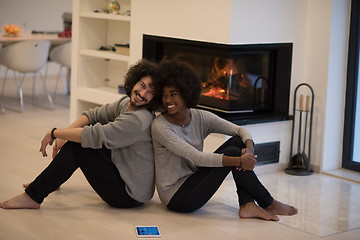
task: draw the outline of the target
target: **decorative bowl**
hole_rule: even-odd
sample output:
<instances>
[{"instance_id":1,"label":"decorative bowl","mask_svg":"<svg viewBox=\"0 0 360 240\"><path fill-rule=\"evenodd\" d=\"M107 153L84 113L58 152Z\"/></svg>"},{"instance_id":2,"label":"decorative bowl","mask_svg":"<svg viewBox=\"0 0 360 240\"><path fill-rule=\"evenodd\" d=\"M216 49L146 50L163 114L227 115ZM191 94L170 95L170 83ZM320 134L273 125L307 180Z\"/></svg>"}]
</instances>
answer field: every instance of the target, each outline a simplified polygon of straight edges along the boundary
<instances>
[{"instance_id":1,"label":"decorative bowl","mask_svg":"<svg viewBox=\"0 0 360 240\"><path fill-rule=\"evenodd\" d=\"M17 25L13 24L7 24L3 26L4 35L7 36L18 36L21 32L22 29Z\"/></svg>"}]
</instances>

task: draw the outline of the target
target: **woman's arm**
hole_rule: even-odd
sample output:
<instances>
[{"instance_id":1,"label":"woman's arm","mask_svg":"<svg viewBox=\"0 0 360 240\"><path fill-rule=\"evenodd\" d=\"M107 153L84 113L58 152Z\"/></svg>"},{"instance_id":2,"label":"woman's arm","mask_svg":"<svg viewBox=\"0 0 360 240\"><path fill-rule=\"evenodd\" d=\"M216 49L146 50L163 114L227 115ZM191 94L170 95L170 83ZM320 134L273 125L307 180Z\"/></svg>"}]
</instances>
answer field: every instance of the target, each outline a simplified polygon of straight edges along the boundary
<instances>
[{"instance_id":1,"label":"woman's arm","mask_svg":"<svg viewBox=\"0 0 360 240\"><path fill-rule=\"evenodd\" d=\"M252 137L249 131L245 128L237 125L212 113L204 110L198 110L204 126L204 130L207 131L207 134L213 133L217 133L226 135L231 136L239 136L246 145L246 140L250 139L251 141Z\"/></svg>"},{"instance_id":2,"label":"woman's arm","mask_svg":"<svg viewBox=\"0 0 360 240\"><path fill-rule=\"evenodd\" d=\"M245 142L245 144L246 148L242 150L242 154L248 153L253 154L254 154L254 143L251 139L247 139Z\"/></svg>"},{"instance_id":3,"label":"woman's arm","mask_svg":"<svg viewBox=\"0 0 360 240\"><path fill-rule=\"evenodd\" d=\"M246 147L246 148L242 149L241 153L241 157L237 157L223 156L222 161L223 166L235 166L241 169L246 170L250 170L254 169L256 162L256 157L254 154L254 144L251 138L251 134L244 128L236 125L226 120L221 118L214 114L206 111L202 111L202 114L204 114L205 125L209 124L209 133L218 133L233 136L239 136L243 141Z\"/></svg>"}]
</instances>

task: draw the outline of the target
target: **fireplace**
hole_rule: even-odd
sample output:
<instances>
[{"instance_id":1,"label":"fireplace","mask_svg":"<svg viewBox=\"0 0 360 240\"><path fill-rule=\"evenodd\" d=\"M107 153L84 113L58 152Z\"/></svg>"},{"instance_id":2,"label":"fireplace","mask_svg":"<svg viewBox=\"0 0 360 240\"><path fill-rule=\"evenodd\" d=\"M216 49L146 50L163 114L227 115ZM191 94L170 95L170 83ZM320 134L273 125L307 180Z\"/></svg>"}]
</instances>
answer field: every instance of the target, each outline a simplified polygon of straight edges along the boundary
<instances>
[{"instance_id":1,"label":"fireplace","mask_svg":"<svg viewBox=\"0 0 360 240\"><path fill-rule=\"evenodd\" d=\"M289 107L289 98L291 71L292 51L292 43L236 45L221 44L156 36L143 35L143 57L149 59L159 61L165 56L169 58L178 57L192 65L199 74L201 78L203 87L199 102L198 108L206 109L237 124L243 124L285 120L289 119L288 111Z\"/></svg>"}]
</instances>

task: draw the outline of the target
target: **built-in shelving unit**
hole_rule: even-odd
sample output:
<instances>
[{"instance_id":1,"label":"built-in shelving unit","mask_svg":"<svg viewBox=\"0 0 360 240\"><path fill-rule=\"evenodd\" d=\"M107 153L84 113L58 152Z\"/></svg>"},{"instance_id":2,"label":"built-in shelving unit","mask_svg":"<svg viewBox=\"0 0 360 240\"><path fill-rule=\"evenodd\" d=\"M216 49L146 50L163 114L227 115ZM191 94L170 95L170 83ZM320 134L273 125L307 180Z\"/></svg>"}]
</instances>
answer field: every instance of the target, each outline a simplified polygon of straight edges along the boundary
<instances>
[{"instance_id":1,"label":"built-in shelving unit","mask_svg":"<svg viewBox=\"0 0 360 240\"><path fill-rule=\"evenodd\" d=\"M117 15L104 13L103 10L108 8L111 1L107 0L73 0L73 7L72 44L72 62L71 85L70 120L71 122L80 116L82 112L88 108L112 102L124 95L118 93L118 86L123 84L123 80L129 65L130 56L126 54L119 54L110 50L108 51L100 50L101 47L108 48L113 47L115 43L122 44L130 43L131 16L121 15L123 13L131 10L131 0L119 0L120 6L120 15Z\"/></svg>"}]
</instances>

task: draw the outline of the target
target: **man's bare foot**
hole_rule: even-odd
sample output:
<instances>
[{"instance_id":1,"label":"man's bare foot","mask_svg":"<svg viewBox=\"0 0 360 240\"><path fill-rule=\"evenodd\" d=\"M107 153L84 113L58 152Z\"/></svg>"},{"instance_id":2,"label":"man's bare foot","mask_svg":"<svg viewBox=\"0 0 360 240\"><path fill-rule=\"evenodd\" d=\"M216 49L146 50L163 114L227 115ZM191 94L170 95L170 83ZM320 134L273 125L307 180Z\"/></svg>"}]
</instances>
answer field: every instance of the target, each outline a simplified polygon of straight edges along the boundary
<instances>
[{"instance_id":1,"label":"man's bare foot","mask_svg":"<svg viewBox=\"0 0 360 240\"><path fill-rule=\"evenodd\" d=\"M0 203L0 207L4 209L36 209L40 207L40 204L36 202L29 197L29 195L24 192L24 193L21 194L9 200L2 203Z\"/></svg>"},{"instance_id":2,"label":"man's bare foot","mask_svg":"<svg viewBox=\"0 0 360 240\"><path fill-rule=\"evenodd\" d=\"M29 187L30 183L24 183L23 186L25 188ZM60 187L59 187L55 190L60 190Z\"/></svg>"},{"instance_id":3,"label":"man's bare foot","mask_svg":"<svg viewBox=\"0 0 360 240\"><path fill-rule=\"evenodd\" d=\"M246 218L244 219L251 218L259 218L270 221L279 221L279 218L275 215L266 211L262 208L257 205L253 202L250 202L240 206L239 215L240 218Z\"/></svg>"},{"instance_id":4,"label":"man's bare foot","mask_svg":"<svg viewBox=\"0 0 360 240\"><path fill-rule=\"evenodd\" d=\"M266 211L275 215L290 215L288 216L294 215L298 213L298 209L294 207L276 200L274 199L273 203L268 207L264 209L266 210Z\"/></svg>"}]
</instances>

